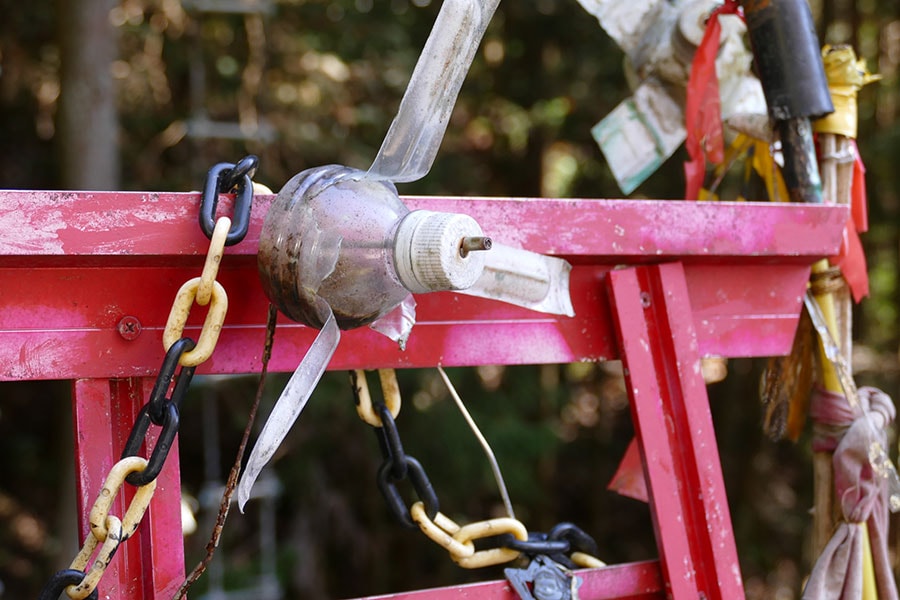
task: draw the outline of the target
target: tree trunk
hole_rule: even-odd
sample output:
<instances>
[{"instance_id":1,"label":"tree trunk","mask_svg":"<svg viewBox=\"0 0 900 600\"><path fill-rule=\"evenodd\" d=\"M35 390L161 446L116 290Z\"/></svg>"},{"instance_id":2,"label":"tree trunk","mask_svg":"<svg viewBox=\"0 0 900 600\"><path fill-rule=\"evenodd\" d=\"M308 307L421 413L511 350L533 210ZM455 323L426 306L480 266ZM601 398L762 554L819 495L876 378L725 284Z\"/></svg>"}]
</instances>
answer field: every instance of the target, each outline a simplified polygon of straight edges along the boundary
<instances>
[{"instance_id":1,"label":"tree trunk","mask_svg":"<svg viewBox=\"0 0 900 600\"><path fill-rule=\"evenodd\" d=\"M58 0L57 5L60 27L60 48L61 64L58 127L63 187L70 189L112 190L119 186L118 130L115 91L110 71L111 63L115 60L117 52L115 29L110 23L109 13L115 4L115 0Z\"/></svg>"}]
</instances>

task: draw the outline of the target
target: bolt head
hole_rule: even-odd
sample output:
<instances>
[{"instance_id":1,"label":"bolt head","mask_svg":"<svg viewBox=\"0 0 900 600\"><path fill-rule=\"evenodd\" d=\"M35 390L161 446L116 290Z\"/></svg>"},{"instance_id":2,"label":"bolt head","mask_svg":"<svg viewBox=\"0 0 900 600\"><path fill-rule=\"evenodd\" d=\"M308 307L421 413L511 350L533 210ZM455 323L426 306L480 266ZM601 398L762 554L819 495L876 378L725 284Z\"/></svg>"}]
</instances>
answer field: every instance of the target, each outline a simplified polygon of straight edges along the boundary
<instances>
[{"instance_id":1,"label":"bolt head","mask_svg":"<svg viewBox=\"0 0 900 600\"><path fill-rule=\"evenodd\" d=\"M142 328L140 321L135 316L124 316L118 323L116 328L122 338L128 341L133 341L140 335Z\"/></svg>"}]
</instances>

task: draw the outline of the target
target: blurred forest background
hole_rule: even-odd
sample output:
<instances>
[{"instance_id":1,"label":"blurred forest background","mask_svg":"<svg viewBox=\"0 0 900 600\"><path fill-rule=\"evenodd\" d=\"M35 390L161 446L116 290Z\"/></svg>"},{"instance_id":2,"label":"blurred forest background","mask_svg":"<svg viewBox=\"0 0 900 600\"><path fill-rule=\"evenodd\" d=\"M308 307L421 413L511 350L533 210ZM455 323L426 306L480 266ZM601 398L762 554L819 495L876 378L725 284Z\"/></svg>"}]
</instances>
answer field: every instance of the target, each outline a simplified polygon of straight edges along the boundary
<instances>
[{"instance_id":1,"label":"blurred forest background","mask_svg":"<svg viewBox=\"0 0 900 600\"><path fill-rule=\"evenodd\" d=\"M74 0L0 2L0 188L197 190L209 166L254 152L262 160L257 179L275 189L305 167L334 163L366 168L381 143L441 2L434 0L260 0L255 11L229 12L229 0ZM530 196L613 198L621 195L589 130L628 94L620 51L575 0L502 2L468 76L433 171L420 182L400 186L403 194ZM380 458L374 436L356 416L346 374L329 373L316 392L274 466L270 497L252 502L246 515L232 514L214 567L195 589L257 589L246 597L327 598L357 596L501 577L500 568L471 573L456 567L439 547L393 522L374 484ZM532 530L546 530L559 521L573 521L598 539L601 557L609 563L654 558L656 551L647 506L605 490L632 432L620 369L612 363L450 370L450 375L498 455L519 518ZM850 43L884 79L861 92L859 144L868 172L871 229L863 238L869 260L872 294L857 310L855 367L859 383L874 384L896 398L900 389L897 273L900 232L900 122L900 0L816 0L812 7L822 42ZM743 574L749 598L796 598L807 569L812 479L808 441L773 443L761 435L758 390L761 361L731 360L727 379L709 388ZM0 598L34 598L51 572L67 565L76 550L69 388L65 381L0 384ZM496 515L501 503L484 457L434 371L399 373L406 407L397 421L407 449L426 466L446 513L464 522ZM181 443L184 490L190 497L201 527L186 539L189 569L202 554L218 499L208 500L233 459L255 387L254 378L197 378L183 412ZM681 149L633 197L679 199L683 189ZM94 96L80 95L78 82L102 72L109 85ZM274 374L265 400L270 406L285 378Z\"/></svg>"}]
</instances>

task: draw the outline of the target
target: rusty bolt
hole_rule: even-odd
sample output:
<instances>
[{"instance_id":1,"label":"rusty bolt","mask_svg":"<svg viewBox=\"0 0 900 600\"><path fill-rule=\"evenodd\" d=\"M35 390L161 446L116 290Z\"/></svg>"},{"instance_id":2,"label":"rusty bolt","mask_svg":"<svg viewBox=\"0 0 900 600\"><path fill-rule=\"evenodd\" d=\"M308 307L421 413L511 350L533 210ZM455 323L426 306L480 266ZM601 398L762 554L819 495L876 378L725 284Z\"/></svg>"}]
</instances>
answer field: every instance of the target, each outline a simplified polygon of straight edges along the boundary
<instances>
[{"instance_id":1,"label":"rusty bolt","mask_svg":"<svg viewBox=\"0 0 900 600\"><path fill-rule=\"evenodd\" d=\"M117 323L117 330L123 339L130 341L134 340L140 335L142 328L140 321L135 316L125 316Z\"/></svg>"}]
</instances>

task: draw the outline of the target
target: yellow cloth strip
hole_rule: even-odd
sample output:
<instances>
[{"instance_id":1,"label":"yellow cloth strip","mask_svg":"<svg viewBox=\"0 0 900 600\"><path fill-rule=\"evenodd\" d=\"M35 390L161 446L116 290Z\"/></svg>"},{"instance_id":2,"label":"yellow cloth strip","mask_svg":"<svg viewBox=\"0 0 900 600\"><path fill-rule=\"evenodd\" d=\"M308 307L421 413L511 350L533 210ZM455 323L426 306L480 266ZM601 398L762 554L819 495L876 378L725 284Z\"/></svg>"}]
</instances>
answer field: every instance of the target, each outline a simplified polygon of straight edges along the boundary
<instances>
[{"instance_id":1,"label":"yellow cloth strip","mask_svg":"<svg viewBox=\"0 0 900 600\"><path fill-rule=\"evenodd\" d=\"M857 524L861 529L863 542L863 573L862 600L878 600L878 595L876 583L868 529L866 523L862 522Z\"/></svg>"}]
</instances>

